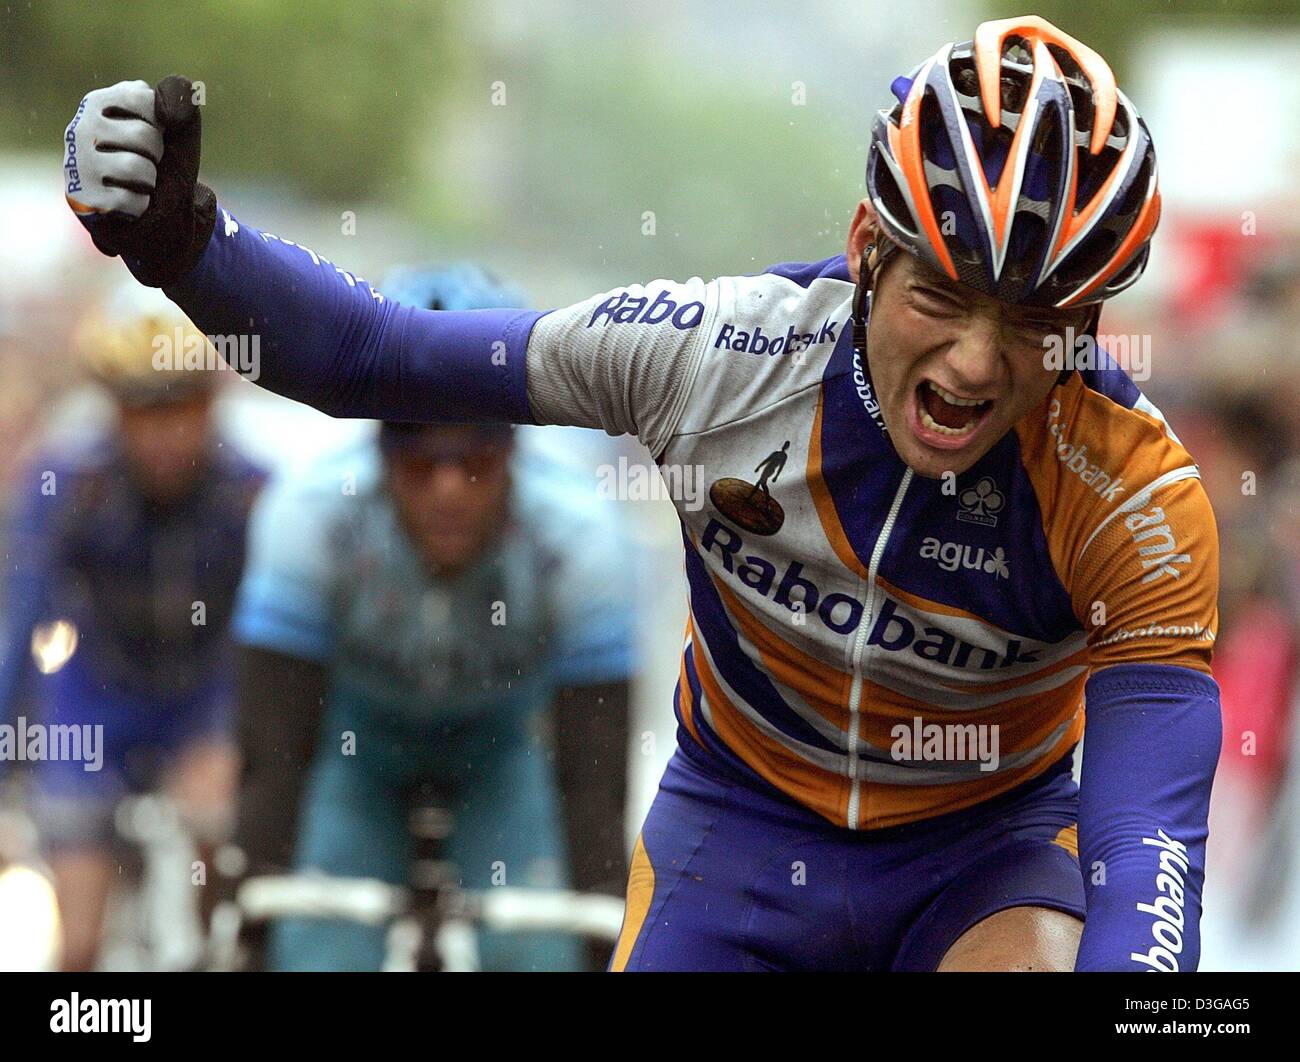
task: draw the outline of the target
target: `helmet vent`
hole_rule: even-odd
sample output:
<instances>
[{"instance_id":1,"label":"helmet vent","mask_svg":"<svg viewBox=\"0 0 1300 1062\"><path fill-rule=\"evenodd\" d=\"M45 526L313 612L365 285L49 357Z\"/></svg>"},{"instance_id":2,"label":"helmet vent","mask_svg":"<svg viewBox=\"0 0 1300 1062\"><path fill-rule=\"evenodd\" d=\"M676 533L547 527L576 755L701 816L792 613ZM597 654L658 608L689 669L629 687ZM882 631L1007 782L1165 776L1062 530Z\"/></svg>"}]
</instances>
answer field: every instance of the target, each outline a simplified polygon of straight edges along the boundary
<instances>
[{"instance_id":1,"label":"helmet vent","mask_svg":"<svg viewBox=\"0 0 1300 1062\"><path fill-rule=\"evenodd\" d=\"M1003 76L1000 80L1001 104L1003 110L1018 114L1022 113L1027 93L1027 86L1024 77Z\"/></svg>"},{"instance_id":2,"label":"helmet vent","mask_svg":"<svg viewBox=\"0 0 1300 1062\"><path fill-rule=\"evenodd\" d=\"M1076 151L1076 164L1079 175L1075 206L1076 214L1088 204L1120 160L1121 151L1108 143L1097 156L1090 155L1086 145L1078 147Z\"/></svg>"},{"instance_id":3,"label":"helmet vent","mask_svg":"<svg viewBox=\"0 0 1300 1062\"><path fill-rule=\"evenodd\" d=\"M877 159L874 164L874 181L875 189L880 201L878 205L895 228L902 230L910 239L917 239L919 235L911 222L912 214L889 167Z\"/></svg>"},{"instance_id":4,"label":"helmet vent","mask_svg":"<svg viewBox=\"0 0 1300 1062\"><path fill-rule=\"evenodd\" d=\"M1069 81L1086 84L1086 80L1079 65L1069 51L1057 44L1047 43L1048 49L1064 77Z\"/></svg>"},{"instance_id":5,"label":"helmet vent","mask_svg":"<svg viewBox=\"0 0 1300 1062\"><path fill-rule=\"evenodd\" d=\"M1117 138L1122 142L1126 143L1131 131L1129 127L1128 116L1125 109L1121 107L1116 111L1115 118L1110 133L1110 138Z\"/></svg>"},{"instance_id":6,"label":"helmet vent","mask_svg":"<svg viewBox=\"0 0 1300 1062\"><path fill-rule=\"evenodd\" d=\"M1032 66L1032 53L1025 38L1012 35L1005 40L1002 51L1002 59L1004 63L1009 62L1024 66Z\"/></svg>"},{"instance_id":7,"label":"helmet vent","mask_svg":"<svg viewBox=\"0 0 1300 1062\"><path fill-rule=\"evenodd\" d=\"M954 84L960 95L971 101L978 101L980 88L978 76L970 60L966 59L954 62L952 73Z\"/></svg>"},{"instance_id":8,"label":"helmet vent","mask_svg":"<svg viewBox=\"0 0 1300 1062\"><path fill-rule=\"evenodd\" d=\"M1145 200L1145 195L1149 182L1153 157L1149 153L1143 160L1136 175L1125 190L1122 199L1113 207L1118 217L1128 218L1139 210Z\"/></svg>"},{"instance_id":9,"label":"helmet vent","mask_svg":"<svg viewBox=\"0 0 1300 1062\"><path fill-rule=\"evenodd\" d=\"M1081 136L1085 145L1089 142L1095 117L1095 109L1090 88L1085 84L1072 80L1068 80L1067 85L1075 118L1075 126L1077 131Z\"/></svg>"},{"instance_id":10,"label":"helmet vent","mask_svg":"<svg viewBox=\"0 0 1300 1062\"><path fill-rule=\"evenodd\" d=\"M1138 279L1146 265L1150 250L1149 245L1113 277L1106 285L1107 291L1111 293L1120 291L1128 287Z\"/></svg>"}]
</instances>

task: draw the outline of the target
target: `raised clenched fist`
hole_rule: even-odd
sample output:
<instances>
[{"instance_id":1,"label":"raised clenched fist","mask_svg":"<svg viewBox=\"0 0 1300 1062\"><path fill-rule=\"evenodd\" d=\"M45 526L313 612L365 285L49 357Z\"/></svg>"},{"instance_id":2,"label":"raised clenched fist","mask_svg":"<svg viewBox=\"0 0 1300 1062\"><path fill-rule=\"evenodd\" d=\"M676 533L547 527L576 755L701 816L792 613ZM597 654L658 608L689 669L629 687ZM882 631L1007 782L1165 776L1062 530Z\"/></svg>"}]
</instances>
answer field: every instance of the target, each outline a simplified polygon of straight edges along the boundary
<instances>
[{"instance_id":1,"label":"raised clenched fist","mask_svg":"<svg viewBox=\"0 0 1300 1062\"><path fill-rule=\"evenodd\" d=\"M66 201L90 233L97 248L107 256L121 255L133 274L144 284L162 288L183 276L195 264L209 240L215 219L215 195L198 180L202 123L190 80L172 75L151 88L143 81L124 82L90 92L83 98L64 135L64 177Z\"/></svg>"}]
</instances>

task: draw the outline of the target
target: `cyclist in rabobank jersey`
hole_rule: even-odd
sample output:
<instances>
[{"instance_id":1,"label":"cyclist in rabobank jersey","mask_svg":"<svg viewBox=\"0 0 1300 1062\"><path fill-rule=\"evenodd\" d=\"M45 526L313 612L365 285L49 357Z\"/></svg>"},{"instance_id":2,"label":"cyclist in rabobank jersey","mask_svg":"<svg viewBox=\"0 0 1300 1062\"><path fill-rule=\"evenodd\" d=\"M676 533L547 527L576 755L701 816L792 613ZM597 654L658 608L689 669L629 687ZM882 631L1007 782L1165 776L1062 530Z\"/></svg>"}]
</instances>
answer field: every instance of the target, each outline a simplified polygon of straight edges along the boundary
<instances>
[{"instance_id":1,"label":"cyclist in rabobank jersey","mask_svg":"<svg viewBox=\"0 0 1300 1062\"><path fill-rule=\"evenodd\" d=\"M624 928L613 969L1195 969L1198 959L1206 812L1219 744L1218 692L1208 666L1216 625L1216 528L1193 461L1159 413L1114 362L1084 345L1082 362L1051 356L1096 333L1101 304L1141 275L1160 210L1151 136L1101 57L1039 17L982 23L971 41L946 45L892 86L899 102L877 118L869 151L866 198L856 207L844 255L749 276L623 287L564 310L432 314L386 301L363 280L287 240L239 223L198 180L199 120L183 78L93 91L67 129L67 197L105 254L120 254L142 282L162 287L209 333L261 333L263 385L341 416L577 424L637 435L669 476L687 466L707 476L707 505L680 505L690 600L677 697L679 743L633 855ZM1070 755L1085 732L1088 738L1077 787Z\"/></svg>"}]
</instances>

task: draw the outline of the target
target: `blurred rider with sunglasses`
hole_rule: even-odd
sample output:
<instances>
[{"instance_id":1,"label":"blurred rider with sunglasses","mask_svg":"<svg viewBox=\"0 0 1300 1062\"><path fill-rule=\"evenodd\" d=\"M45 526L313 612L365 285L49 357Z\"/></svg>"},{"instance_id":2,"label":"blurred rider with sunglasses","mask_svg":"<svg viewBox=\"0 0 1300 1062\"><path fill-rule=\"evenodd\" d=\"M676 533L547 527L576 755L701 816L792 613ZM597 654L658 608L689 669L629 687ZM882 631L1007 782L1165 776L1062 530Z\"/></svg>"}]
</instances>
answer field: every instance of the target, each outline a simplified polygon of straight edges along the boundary
<instances>
[{"instance_id":1,"label":"blurred rider with sunglasses","mask_svg":"<svg viewBox=\"0 0 1300 1062\"><path fill-rule=\"evenodd\" d=\"M371 439L273 485L255 515L250 559L239 604L241 737L245 767L236 839L251 874L300 869L407 884L413 852L407 816L430 802L451 812L456 825L445 854L467 888L496 884L558 886L621 893L631 613L618 525L591 486L515 442L513 427L497 424L418 425L389 422ZM275 969L381 969L386 929L329 921L284 920L272 929L266 959ZM512 305L520 296L473 266L400 271L383 288L390 296L438 310ZM571 937L480 935L479 950L487 969L563 969L583 966L584 955Z\"/></svg>"}]
</instances>

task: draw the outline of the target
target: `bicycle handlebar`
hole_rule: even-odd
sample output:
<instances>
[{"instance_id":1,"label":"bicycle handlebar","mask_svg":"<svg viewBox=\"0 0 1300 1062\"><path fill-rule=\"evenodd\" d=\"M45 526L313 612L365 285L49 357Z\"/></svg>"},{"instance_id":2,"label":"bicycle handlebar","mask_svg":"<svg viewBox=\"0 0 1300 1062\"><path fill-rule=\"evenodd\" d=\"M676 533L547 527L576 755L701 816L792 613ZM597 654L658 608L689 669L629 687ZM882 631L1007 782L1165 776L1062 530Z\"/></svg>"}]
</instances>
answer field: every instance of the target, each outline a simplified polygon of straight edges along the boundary
<instances>
[{"instance_id":1,"label":"bicycle handlebar","mask_svg":"<svg viewBox=\"0 0 1300 1062\"><path fill-rule=\"evenodd\" d=\"M249 878L239 885L236 898L242 913L249 920L259 922L288 917L343 919L367 925L379 925L403 913L407 907L407 890L376 879L294 875L275 875Z\"/></svg>"},{"instance_id":2,"label":"bicycle handlebar","mask_svg":"<svg viewBox=\"0 0 1300 1062\"><path fill-rule=\"evenodd\" d=\"M367 925L379 925L410 912L410 890L374 879L333 877L320 875L278 875L249 878L240 885L236 899L244 918L257 922L289 917L344 919ZM507 932L568 932L611 942L617 939L623 916L623 901L609 896L579 893L569 890L502 886L484 890L456 890L448 917L462 919L491 930Z\"/></svg>"},{"instance_id":3,"label":"bicycle handlebar","mask_svg":"<svg viewBox=\"0 0 1300 1062\"><path fill-rule=\"evenodd\" d=\"M502 886L486 890L462 894L462 899L471 909L470 919L494 930L507 932L552 931L576 934L613 943L617 939L623 920L624 902L611 896L579 893L567 890L511 887Z\"/></svg>"}]
</instances>

